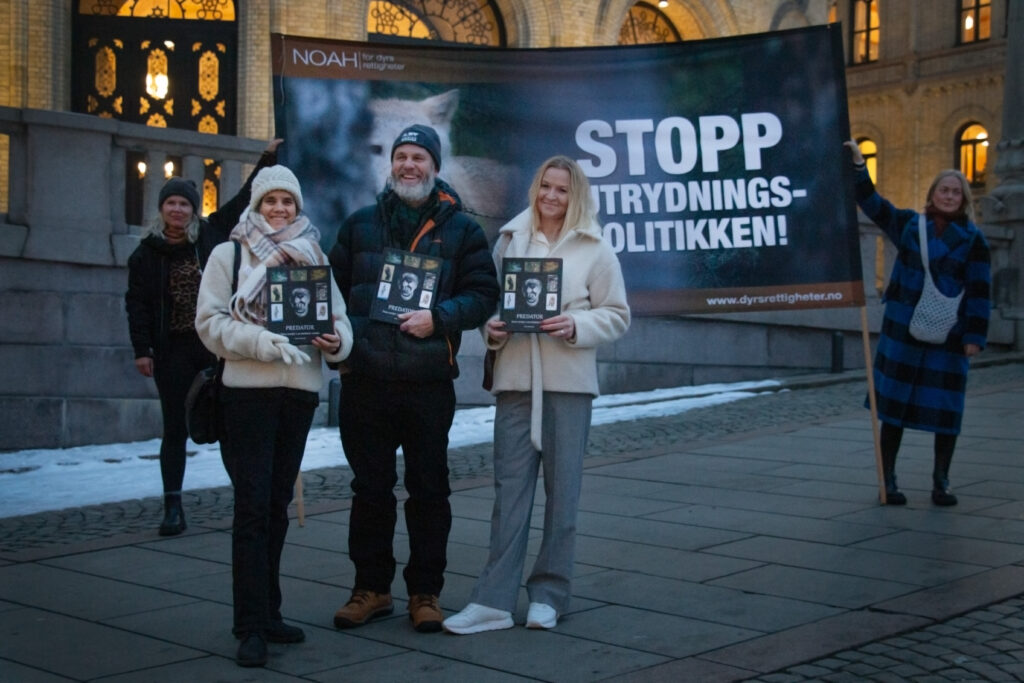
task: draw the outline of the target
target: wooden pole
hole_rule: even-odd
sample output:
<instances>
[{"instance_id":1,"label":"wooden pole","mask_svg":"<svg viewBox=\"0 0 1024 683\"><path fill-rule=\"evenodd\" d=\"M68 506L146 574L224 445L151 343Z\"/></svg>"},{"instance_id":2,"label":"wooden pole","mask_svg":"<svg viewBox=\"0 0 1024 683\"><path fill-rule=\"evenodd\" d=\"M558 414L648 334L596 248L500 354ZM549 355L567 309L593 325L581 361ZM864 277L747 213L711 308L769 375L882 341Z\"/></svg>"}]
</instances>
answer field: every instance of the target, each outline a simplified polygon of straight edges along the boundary
<instances>
[{"instance_id":1,"label":"wooden pole","mask_svg":"<svg viewBox=\"0 0 1024 683\"><path fill-rule=\"evenodd\" d=\"M300 527L304 526L304 519L305 515L303 495L303 485L301 469L297 476L295 484L295 497L297 512L298 523Z\"/></svg>"},{"instance_id":2,"label":"wooden pole","mask_svg":"<svg viewBox=\"0 0 1024 683\"><path fill-rule=\"evenodd\" d=\"M882 505L887 504L880 440L880 433L877 412L877 406L873 376L873 366L871 354L866 306L861 306L862 341L864 350L868 397L871 419L877 475L879 487L879 498Z\"/></svg>"}]
</instances>

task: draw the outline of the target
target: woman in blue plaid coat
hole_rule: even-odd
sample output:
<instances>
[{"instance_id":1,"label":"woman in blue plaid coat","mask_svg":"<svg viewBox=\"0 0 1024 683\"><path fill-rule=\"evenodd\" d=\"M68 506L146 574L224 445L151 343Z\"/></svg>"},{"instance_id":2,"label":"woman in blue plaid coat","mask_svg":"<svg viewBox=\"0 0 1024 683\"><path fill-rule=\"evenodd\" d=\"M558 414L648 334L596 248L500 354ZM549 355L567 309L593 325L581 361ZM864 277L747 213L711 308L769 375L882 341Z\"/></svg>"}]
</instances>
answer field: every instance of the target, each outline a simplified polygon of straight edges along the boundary
<instances>
[{"instance_id":1,"label":"woman in blue plaid coat","mask_svg":"<svg viewBox=\"0 0 1024 683\"><path fill-rule=\"evenodd\" d=\"M985 348L990 310L991 267L989 247L981 230L973 222L973 201L968 181L958 170L940 171L928 190L925 207L926 227L931 274L939 291L950 297L963 291L957 322L943 343L933 344L920 341L910 335L908 325L923 287L924 273L919 241L918 213L911 209L898 209L876 192L855 141L844 143L851 151L856 171L855 197L861 209L897 245L897 255L884 297L885 311L874 364L874 377L878 414L881 424L881 452L887 504L904 505L907 499L897 486L895 471L896 458L905 427L935 433L932 502L937 505L956 505L957 499L950 489L949 469L962 419L969 359Z\"/></svg>"}]
</instances>

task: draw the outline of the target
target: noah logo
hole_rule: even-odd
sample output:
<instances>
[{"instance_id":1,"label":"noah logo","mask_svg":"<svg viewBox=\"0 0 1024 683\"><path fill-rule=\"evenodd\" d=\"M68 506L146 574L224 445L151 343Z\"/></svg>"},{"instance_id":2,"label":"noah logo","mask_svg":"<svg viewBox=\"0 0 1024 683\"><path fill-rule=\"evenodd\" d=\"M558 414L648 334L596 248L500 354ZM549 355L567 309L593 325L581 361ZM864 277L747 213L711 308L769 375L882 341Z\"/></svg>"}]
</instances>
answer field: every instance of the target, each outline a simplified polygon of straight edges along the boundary
<instances>
[{"instance_id":1,"label":"noah logo","mask_svg":"<svg viewBox=\"0 0 1024 683\"><path fill-rule=\"evenodd\" d=\"M320 67L335 66L339 68L359 68L359 54L355 52L350 53L346 52L326 51L318 49L308 49L292 48L293 63L298 65Z\"/></svg>"}]
</instances>

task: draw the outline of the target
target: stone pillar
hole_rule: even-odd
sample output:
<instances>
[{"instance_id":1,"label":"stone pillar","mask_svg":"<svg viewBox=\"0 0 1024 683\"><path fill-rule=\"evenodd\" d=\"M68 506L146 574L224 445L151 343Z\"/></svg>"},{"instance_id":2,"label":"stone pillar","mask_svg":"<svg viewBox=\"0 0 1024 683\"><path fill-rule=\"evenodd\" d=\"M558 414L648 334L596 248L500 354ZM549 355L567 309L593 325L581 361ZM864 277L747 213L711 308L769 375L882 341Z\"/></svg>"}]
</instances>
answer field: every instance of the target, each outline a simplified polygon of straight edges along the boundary
<instances>
[{"instance_id":1,"label":"stone pillar","mask_svg":"<svg viewBox=\"0 0 1024 683\"><path fill-rule=\"evenodd\" d=\"M1001 182L991 194L1005 204L1004 200L1016 196L1017 218L1021 216L1019 200L1024 193L1024 118L1020 113L1024 103L1024 31L1024 2L1009 2L1008 7L1008 17L1002 131L1002 137L996 148L996 162L995 171Z\"/></svg>"},{"instance_id":2,"label":"stone pillar","mask_svg":"<svg viewBox=\"0 0 1024 683\"><path fill-rule=\"evenodd\" d=\"M1015 350L1024 350L1024 259L1024 118L1020 113L1024 107L1024 1L1008 2L1002 137L995 149L995 171L1000 184L987 196L980 199L984 223L1007 235L1012 240L1008 261L1003 268L994 273L995 289L1005 293L1006 304L993 314L1015 321Z\"/></svg>"}]
</instances>

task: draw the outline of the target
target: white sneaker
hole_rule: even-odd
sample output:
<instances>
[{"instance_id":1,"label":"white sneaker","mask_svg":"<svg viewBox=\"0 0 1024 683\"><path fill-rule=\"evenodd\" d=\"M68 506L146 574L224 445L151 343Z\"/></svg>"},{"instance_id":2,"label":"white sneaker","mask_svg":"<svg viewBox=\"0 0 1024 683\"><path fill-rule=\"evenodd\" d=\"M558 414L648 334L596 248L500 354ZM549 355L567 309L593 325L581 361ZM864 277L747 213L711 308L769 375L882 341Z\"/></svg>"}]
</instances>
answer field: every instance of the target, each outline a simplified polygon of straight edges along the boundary
<instances>
[{"instance_id":1,"label":"white sneaker","mask_svg":"<svg viewBox=\"0 0 1024 683\"><path fill-rule=\"evenodd\" d=\"M498 630L512 628L514 623L510 612L488 607L477 603L469 603L462 611L447 618L442 622L442 626L445 631L456 634L470 634L493 630Z\"/></svg>"},{"instance_id":2,"label":"white sneaker","mask_svg":"<svg viewBox=\"0 0 1024 683\"><path fill-rule=\"evenodd\" d=\"M558 617L557 613L553 607L543 603L532 602L529 606L526 623L526 628L541 629L549 629L555 627L557 623Z\"/></svg>"}]
</instances>

